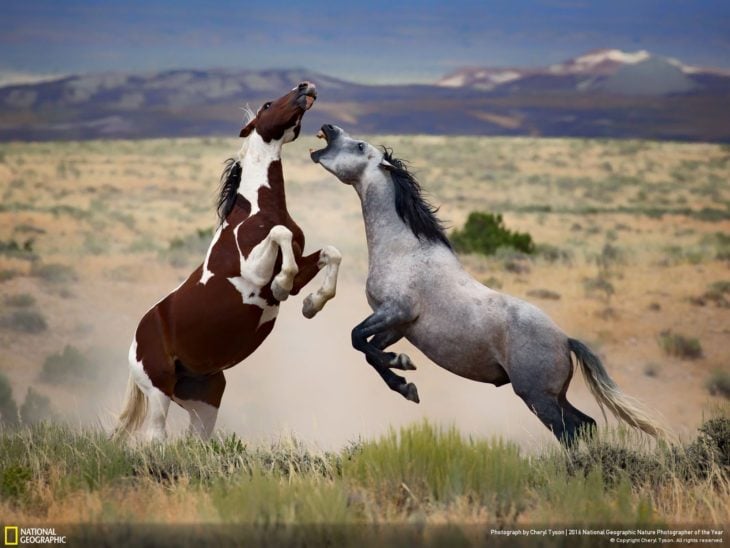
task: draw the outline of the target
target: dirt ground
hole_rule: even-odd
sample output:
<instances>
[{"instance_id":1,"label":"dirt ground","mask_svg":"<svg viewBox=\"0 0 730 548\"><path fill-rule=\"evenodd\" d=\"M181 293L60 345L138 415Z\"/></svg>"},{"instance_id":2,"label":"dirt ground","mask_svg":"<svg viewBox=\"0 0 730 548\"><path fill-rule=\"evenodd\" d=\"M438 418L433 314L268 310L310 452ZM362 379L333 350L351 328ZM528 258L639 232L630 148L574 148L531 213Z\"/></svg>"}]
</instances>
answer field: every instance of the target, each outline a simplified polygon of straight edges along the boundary
<instances>
[{"instance_id":1,"label":"dirt ground","mask_svg":"<svg viewBox=\"0 0 730 548\"><path fill-rule=\"evenodd\" d=\"M710 394L705 384L718 371L730 372L730 293L720 288L730 280L730 148L716 145L586 140L379 136L369 140L393 147L395 155L406 158L450 227L460 227L471 210L501 211L509 228L530 233L542 251L529 260L504 252L493 258L466 256L462 260L478 280L539 305L571 336L582 339L598 351L618 385L653 409L680 435L688 438L707 412L726 400ZM110 427L121 403L127 376L126 354L137 322L146 310L180 282L202 260L215 221L214 202L223 161L238 149L237 139L167 140L0 144L0 346L0 369L9 379L19 404L30 387L49 398L53 408L68 421ZM498 435L518 441L526 448L538 447L552 437L507 386L497 388L458 378L435 365L405 342L393 347L410 355L419 369L405 376L417 384L422 402L417 406L390 391L350 343L350 329L370 312L363 293L367 262L363 225L356 193L310 162L307 150L320 144L308 135L286 147L283 156L289 209L306 233L308 250L332 243L344 253L338 294L313 321L301 316L301 303L308 290L284 303L273 334L250 359L230 370L218 427L256 441L288 433L322 448L336 448L360 437L371 437L392 427L427 418L478 436ZM51 383L39 378L45 359L70 344L89 359L88 373ZM659 344L664 330L699 341L702 356L694 359L668 355ZM598 419L601 413L577 373L568 397L580 409ZM19 310L42 316L48 327L30 333ZM172 431L182 432L187 419L179 409L171 409ZM35 303L19 306L12 297L28 294ZM53 264L70 266L72 279L63 279L66 272Z\"/></svg>"}]
</instances>

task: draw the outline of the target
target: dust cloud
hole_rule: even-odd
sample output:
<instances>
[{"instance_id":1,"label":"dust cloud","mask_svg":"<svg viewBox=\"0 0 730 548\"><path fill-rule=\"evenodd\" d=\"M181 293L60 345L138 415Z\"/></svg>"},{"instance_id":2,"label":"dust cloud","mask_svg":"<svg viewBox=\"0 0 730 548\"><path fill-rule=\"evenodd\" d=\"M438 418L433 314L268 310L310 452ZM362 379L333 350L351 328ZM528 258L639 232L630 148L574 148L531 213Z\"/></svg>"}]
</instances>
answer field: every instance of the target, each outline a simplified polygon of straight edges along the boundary
<instances>
[{"instance_id":1,"label":"dust cloud","mask_svg":"<svg viewBox=\"0 0 730 548\"><path fill-rule=\"evenodd\" d=\"M499 388L460 378L438 367L407 342L396 343L391 349L410 355L419 370L404 372L407 379L418 386L421 404L413 404L389 389L360 353L351 347L350 330L371 312L364 295L364 277L345 273L341 277L337 295L314 319L308 320L301 315L301 304L307 290L283 303L273 332L252 356L226 372L227 384L216 429L220 433L234 433L253 443L267 443L281 437L291 436L312 447L335 450L359 439L370 439L400 426L426 419L435 424L446 426L455 425L464 433L482 437L498 436L518 442L524 446L542 447L551 435L513 392L510 384ZM118 346L97 363L105 378L103 385L79 385L73 390L74 397L66 399L64 412L68 420L83 426L100 425L107 430L113 428L115 414L121 407L126 381L126 347ZM187 428L187 414L173 402L168 420L168 431L171 436L182 435ZM100 331L127 331L130 342L137 321L130 315ZM307 289L315 290L319 281L317 277ZM105 319L97 317L97 331ZM140 317L146 308L139 308Z\"/></svg>"}]
</instances>

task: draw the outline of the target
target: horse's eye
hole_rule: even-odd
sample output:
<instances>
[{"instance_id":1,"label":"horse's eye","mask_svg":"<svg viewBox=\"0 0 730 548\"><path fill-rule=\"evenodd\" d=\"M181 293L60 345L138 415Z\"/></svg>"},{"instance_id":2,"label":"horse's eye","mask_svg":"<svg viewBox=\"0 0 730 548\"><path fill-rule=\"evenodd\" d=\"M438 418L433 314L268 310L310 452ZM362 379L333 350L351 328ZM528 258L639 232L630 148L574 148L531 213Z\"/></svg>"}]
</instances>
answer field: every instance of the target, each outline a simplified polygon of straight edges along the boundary
<instances>
[{"instance_id":1,"label":"horse's eye","mask_svg":"<svg viewBox=\"0 0 730 548\"><path fill-rule=\"evenodd\" d=\"M364 143L360 142L362 143L358 143L358 148L361 152L364 151Z\"/></svg>"},{"instance_id":2,"label":"horse's eye","mask_svg":"<svg viewBox=\"0 0 730 548\"><path fill-rule=\"evenodd\" d=\"M263 110L266 110L270 108L272 104L272 102L268 102L263 105Z\"/></svg>"}]
</instances>

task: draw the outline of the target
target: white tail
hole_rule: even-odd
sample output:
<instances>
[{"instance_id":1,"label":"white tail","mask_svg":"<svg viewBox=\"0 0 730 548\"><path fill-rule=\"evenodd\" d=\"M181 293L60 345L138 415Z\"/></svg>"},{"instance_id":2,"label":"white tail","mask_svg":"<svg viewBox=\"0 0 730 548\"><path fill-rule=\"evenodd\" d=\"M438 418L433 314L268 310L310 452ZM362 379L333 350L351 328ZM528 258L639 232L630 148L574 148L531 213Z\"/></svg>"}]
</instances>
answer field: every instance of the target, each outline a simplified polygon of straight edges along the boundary
<instances>
[{"instance_id":1,"label":"white tail","mask_svg":"<svg viewBox=\"0 0 730 548\"><path fill-rule=\"evenodd\" d=\"M119 423L112 436L115 439L131 434L138 429L144 421L147 414L147 398L135 382L132 375L130 374L127 387L123 409L119 417Z\"/></svg>"},{"instance_id":2,"label":"white tail","mask_svg":"<svg viewBox=\"0 0 730 548\"><path fill-rule=\"evenodd\" d=\"M669 440L673 440L673 435L651 416L638 401L622 393L614 382L608 375L599 358L583 343L574 339L569 339L570 349L574 354L582 370L586 384L597 401L605 417L604 405L619 419L636 428L641 430L654 437Z\"/></svg>"}]
</instances>

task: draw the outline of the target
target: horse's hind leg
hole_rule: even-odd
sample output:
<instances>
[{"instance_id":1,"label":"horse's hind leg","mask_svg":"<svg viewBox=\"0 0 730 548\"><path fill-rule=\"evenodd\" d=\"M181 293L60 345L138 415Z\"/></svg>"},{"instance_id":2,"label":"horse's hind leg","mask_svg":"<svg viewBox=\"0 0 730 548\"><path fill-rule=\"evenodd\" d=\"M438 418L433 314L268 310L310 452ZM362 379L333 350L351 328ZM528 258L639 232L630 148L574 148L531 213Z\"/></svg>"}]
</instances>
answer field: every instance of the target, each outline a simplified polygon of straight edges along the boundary
<instances>
[{"instance_id":1,"label":"horse's hind leg","mask_svg":"<svg viewBox=\"0 0 730 548\"><path fill-rule=\"evenodd\" d=\"M563 396L559 401L563 409L566 420L566 439L569 445L572 444L576 437L581 435L591 437L594 433L596 429L596 423L594 419L577 409Z\"/></svg>"},{"instance_id":2,"label":"horse's hind leg","mask_svg":"<svg viewBox=\"0 0 730 548\"><path fill-rule=\"evenodd\" d=\"M563 409L559 403L557 397L537 390L525 391L519 390L515 386L515 391L523 400L528 407L549 430L551 430L558 440L562 443L567 443L567 439L569 435Z\"/></svg>"},{"instance_id":3,"label":"horse's hind leg","mask_svg":"<svg viewBox=\"0 0 730 548\"><path fill-rule=\"evenodd\" d=\"M190 421L189 433L198 435L203 439L208 439L212 434L216 421L221 400L226 384L223 372L219 372L210 376L192 377L183 376L179 378L174 388L174 400L189 413Z\"/></svg>"},{"instance_id":4,"label":"horse's hind leg","mask_svg":"<svg viewBox=\"0 0 730 548\"><path fill-rule=\"evenodd\" d=\"M556 367L549 370L554 374L564 371L565 378L561 384L556 383L554 378L547 380L533 370L533 375L529 377L521 376L511 379L515 393L521 397L528 407L555 436L562 443L567 446L572 446L581 432L590 432L595 426L595 421L571 405L566 398L567 389L572 377L572 366L568 360L567 367ZM559 390L554 390L559 386Z\"/></svg>"},{"instance_id":5,"label":"horse's hind leg","mask_svg":"<svg viewBox=\"0 0 730 548\"><path fill-rule=\"evenodd\" d=\"M147 398L149 419L147 434L149 440L163 440L166 436L165 425L175 379L172 361L165 351L163 342L153 314L147 314L141 321L137 331L135 341L130 349L129 356L130 371L135 382Z\"/></svg>"}]
</instances>

